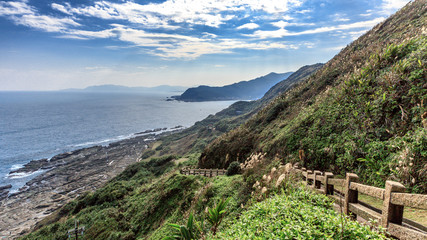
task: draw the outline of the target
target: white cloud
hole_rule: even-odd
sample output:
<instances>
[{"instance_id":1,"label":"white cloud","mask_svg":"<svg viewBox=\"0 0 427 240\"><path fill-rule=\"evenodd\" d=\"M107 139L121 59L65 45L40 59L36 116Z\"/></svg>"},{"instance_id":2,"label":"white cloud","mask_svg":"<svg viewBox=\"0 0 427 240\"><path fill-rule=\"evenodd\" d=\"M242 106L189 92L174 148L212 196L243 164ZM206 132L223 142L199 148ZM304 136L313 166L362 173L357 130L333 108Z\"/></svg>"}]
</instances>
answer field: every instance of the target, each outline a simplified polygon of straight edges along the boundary
<instances>
[{"instance_id":1,"label":"white cloud","mask_svg":"<svg viewBox=\"0 0 427 240\"><path fill-rule=\"evenodd\" d=\"M297 22L293 23L287 22L281 20L281 21L269 23L274 26L282 29L288 26L313 26L316 24L312 23L299 23Z\"/></svg>"},{"instance_id":2,"label":"white cloud","mask_svg":"<svg viewBox=\"0 0 427 240\"><path fill-rule=\"evenodd\" d=\"M27 1L13 2L5 2L1 1L0 4L0 16L6 16L10 19L16 24L49 32L62 32L66 30L71 26L72 27L80 26L80 24L70 18L60 18L51 16L43 15L38 14L36 9L28 5Z\"/></svg>"},{"instance_id":3,"label":"white cloud","mask_svg":"<svg viewBox=\"0 0 427 240\"><path fill-rule=\"evenodd\" d=\"M284 14L293 6L300 6L303 0L271 0L267 2L262 0L229 0L225 1L211 0L168 0L162 3L158 3L140 4L133 2L114 3L106 1L97 1L92 5L73 8L68 4L63 5L57 4L52 4L52 8L68 14L73 14L112 20L116 19L125 20L130 22L143 24L147 28L156 28L160 27L167 28L178 28L172 23L183 23L193 25L204 25L218 28L220 25L236 17L232 14L226 14L227 12L246 11L262 11L274 15L278 15L275 17L290 18Z\"/></svg>"},{"instance_id":4,"label":"white cloud","mask_svg":"<svg viewBox=\"0 0 427 240\"><path fill-rule=\"evenodd\" d=\"M190 60L207 54L230 53L236 49L251 49L255 50L276 49L295 49L299 47L291 44L271 42L266 41L260 42L252 42L252 43L241 40L229 39L206 39L174 34L158 34L148 33L142 30L133 29L122 26L116 26L113 32L118 32L118 38L123 41L129 42L138 46L147 48L146 54L147 53L167 59L176 59L178 58Z\"/></svg>"},{"instance_id":5,"label":"white cloud","mask_svg":"<svg viewBox=\"0 0 427 240\"><path fill-rule=\"evenodd\" d=\"M107 30L96 31L76 30L69 30L65 32L67 33L61 37L67 38L86 39L103 38L107 38L116 37L117 35L114 31L114 29L105 29Z\"/></svg>"},{"instance_id":6,"label":"white cloud","mask_svg":"<svg viewBox=\"0 0 427 240\"><path fill-rule=\"evenodd\" d=\"M310 42L305 42L303 45L307 48L312 49L310 48L314 48L315 44Z\"/></svg>"},{"instance_id":7,"label":"white cloud","mask_svg":"<svg viewBox=\"0 0 427 240\"><path fill-rule=\"evenodd\" d=\"M350 19L345 16L347 15L343 14L337 13L333 15L335 23L336 22L343 22L350 21Z\"/></svg>"},{"instance_id":8,"label":"white cloud","mask_svg":"<svg viewBox=\"0 0 427 240\"><path fill-rule=\"evenodd\" d=\"M55 3L52 3L51 5L52 9L59 11L66 14L71 15L71 14L67 9L65 6ZM70 7L69 3L65 3L68 8L70 8Z\"/></svg>"},{"instance_id":9,"label":"white cloud","mask_svg":"<svg viewBox=\"0 0 427 240\"><path fill-rule=\"evenodd\" d=\"M280 28L284 28L290 24L288 22L280 21L279 22L275 22L271 23L272 25L277 27Z\"/></svg>"},{"instance_id":10,"label":"white cloud","mask_svg":"<svg viewBox=\"0 0 427 240\"><path fill-rule=\"evenodd\" d=\"M382 4L382 8L387 12L390 13L394 12L399 9L406 5L410 0L384 0Z\"/></svg>"},{"instance_id":11,"label":"white cloud","mask_svg":"<svg viewBox=\"0 0 427 240\"><path fill-rule=\"evenodd\" d=\"M59 18L43 15L26 14L21 16L12 16L11 18L16 24L23 25L29 27L38 29L49 32L61 32L66 30L70 26L80 26L80 24L69 18Z\"/></svg>"},{"instance_id":12,"label":"white cloud","mask_svg":"<svg viewBox=\"0 0 427 240\"><path fill-rule=\"evenodd\" d=\"M332 47L325 49L327 50L336 51L340 51L346 47L347 46L335 46L337 47Z\"/></svg>"},{"instance_id":13,"label":"white cloud","mask_svg":"<svg viewBox=\"0 0 427 240\"><path fill-rule=\"evenodd\" d=\"M363 17L367 17L372 15L373 11L374 10L370 9L365 11L367 12L363 14L358 14Z\"/></svg>"},{"instance_id":14,"label":"white cloud","mask_svg":"<svg viewBox=\"0 0 427 240\"><path fill-rule=\"evenodd\" d=\"M191 26L200 25L218 28L221 25L237 17L235 13L239 12L246 13L257 12L256 16L264 16L278 23L293 24L282 21L293 19L286 14L291 7L301 6L303 0L272 0L267 2L262 0L167 0L162 3L155 3L141 4L131 1L124 1L117 3L107 1L96 1L88 5L72 6L69 2L60 3L53 3L49 6L55 11L68 15L64 17L39 14L35 8L28 5L28 1L24 1L8 2L0 1L0 15L6 16L17 24L49 32L56 32L60 34L57 38L64 38L80 40L84 40L100 38L105 39L110 38L129 43L130 47L137 47L142 48L142 52L165 58L174 58L193 59L206 54L229 53L236 49L253 49L257 50L274 49L294 49L299 47L291 44L264 41L259 42L248 39L237 40L233 38L225 39L209 32L197 33ZM99 30L89 30L79 23L81 16L114 21L119 20L127 21L138 25L126 26L122 24L112 23L106 28ZM186 27L183 34L153 32L149 29L162 29L173 30ZM254 29L261 27L255 23L248 23L238 27L238 29ZM120 49L121 47L110 46L109 49Z\"/></svg>"},{"instance_id":15,"label":"white cloud","mask_svg":"<svg viewBox=\"0 0 427 240\"><path fill-rule=\"evenodd\" d=\"M259 30L254 33L246 36L256 37L261 39L272 38L279 38L287 36L296 36L310 34L314 34L334 31L339 30L345 30L357 28L370 28L374 26L386 18L379 17L381 18L376 18L372 20L365 21L339 25L338 26L322 27L309 30L298 32L290 32L283 28L278 30L270 31L265 31Z\"/></svg>"},{"instance_id":16,"label":"white cloud","mask_svg":"<svg viewBox=\"0 0 427 240\"><path fill-rule=\"evenodd\" d=\"M303 14L310 13L314 10L308 9L303 9L305 10L296 11L296 13Z\"/></svg>"},{"instance_id":17,"label":"white cloud","mask_svg":"<svg viewBox=\"0 0 427 240\"><path fill-rule=\"evenodd\" d=\"M34 13L35 9L23 2L7 2L1 1L0 4L0 16L17 15L26 14L30 14Z\"/></svg>"},{"instance_id":18,"label":"white cloud","mask_svg":"<svg viewBox=\"0 0 427 240\"><path fill-rule=\"evenodd\" d=\"M254 23L247 23L243 25L242 25L236 28L239 29L251 29L249 30L255 29L260 27L258 24Z\"/></svg>"}]
</instances>

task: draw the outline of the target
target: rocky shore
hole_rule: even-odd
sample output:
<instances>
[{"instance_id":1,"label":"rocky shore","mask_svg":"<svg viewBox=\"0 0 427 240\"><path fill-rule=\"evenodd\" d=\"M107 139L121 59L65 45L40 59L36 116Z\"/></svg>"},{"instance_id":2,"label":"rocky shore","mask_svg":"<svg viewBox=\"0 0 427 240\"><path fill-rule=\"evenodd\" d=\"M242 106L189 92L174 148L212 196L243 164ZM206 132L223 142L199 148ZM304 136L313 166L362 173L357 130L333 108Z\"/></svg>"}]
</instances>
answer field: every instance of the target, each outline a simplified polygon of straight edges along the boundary
<instances>
[{"instance_id":1,"label":"rocky shore","mask_svg":"<svg viewBox=\"0 0 427 240\"><path fill-rule=\"evenodd\" d=\"M0 196L6 197L0 203L0 239L13 239L29 232L34 225L43 218L86 191L91 191L101 186L109 180L121 172L129 165L138 161L142 151L147 148L148 144L155 139L155 135L143 135L109 144L108 146L95 146L57 155L49 159L44 159L31 161L22 168L11 172L11 174L27 173L44 170L45 172L31 180L16 193L11 194L7 197L7 194L11 186L5 186L0 189Z\"/></svg>"}]
</instances>

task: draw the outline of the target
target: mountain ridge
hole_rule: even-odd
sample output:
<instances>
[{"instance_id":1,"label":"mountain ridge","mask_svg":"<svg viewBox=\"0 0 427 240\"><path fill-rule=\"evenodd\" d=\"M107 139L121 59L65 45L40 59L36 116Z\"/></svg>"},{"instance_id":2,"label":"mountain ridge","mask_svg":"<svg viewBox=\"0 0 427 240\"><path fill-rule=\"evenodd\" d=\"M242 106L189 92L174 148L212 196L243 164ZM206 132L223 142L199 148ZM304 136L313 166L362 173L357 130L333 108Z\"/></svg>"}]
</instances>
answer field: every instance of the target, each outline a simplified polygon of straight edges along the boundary
<instances>
[{"instance_id":1,"label":"mountain ridge","mask_svg":"<svg viewBox=\"0 0 427 240\"><path fill-rule=\"evenodd\" d=\"M278 73L272 72L268 74L251 80L246 81L242 81L235 83L219 87L215 87L203 85L196 87L187 89L184 93L178 96L173 96L174 99L187 102L210 101L235 100L255 100L260 98L274 85L290 76L294 72Z\"/></svg>"}]
</instances>

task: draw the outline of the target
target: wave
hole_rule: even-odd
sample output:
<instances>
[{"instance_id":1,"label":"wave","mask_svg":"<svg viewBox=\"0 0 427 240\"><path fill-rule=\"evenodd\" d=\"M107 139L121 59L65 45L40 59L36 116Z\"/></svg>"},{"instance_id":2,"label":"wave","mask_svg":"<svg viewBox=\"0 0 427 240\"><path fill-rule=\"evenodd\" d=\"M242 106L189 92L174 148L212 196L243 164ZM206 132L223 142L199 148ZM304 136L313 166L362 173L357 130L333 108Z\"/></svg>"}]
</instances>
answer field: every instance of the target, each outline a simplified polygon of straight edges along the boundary
<instances>
[{"instance_id":1,"label":"wave","mask_svg":"<svg viewBox=\"0 0 427 240\"><path fill-rule=\"evenodd\" d=\"M18 170L19 169L25 166L22 164L15 164L10 167L10 171Z\"/></svg>"},{"instance_id":2,"label":"wave","mask_svg":"<svg viewBox=\"0 0 427 240\"><path fill-rule=\"evenodd\" d=\"M19 179L28 177L39 174L45 171L46 170L36 170L38 171L30 172L22 172L14 173L10 174L10 173L5 176L9 179Z\"/></svg>"},{"instance_id":3,"label":"wave","mask_svg":"<svg viewBox=\"0 0 427 240\"><path fill-rule=\"evenodd\" d=\"M153 130L152 132L147 132L135 133L126 135L122 135L97 141L90 141L79 144L68 145L68 147L77 148L81 148L88 147L96 145L100 145L105 146L109 144L110 143L119 141L132 138L132 137L136 137L141 136L153 134L155 135L170 131L186 129L183 126L181 127L162 130L156 130L158 131ZM146 138L148 139L143 139L146 140L153 140L156 138Z\"/></svg>"},{"instance_id":4,"label":"wave","mask_svg":"<svg viewBox=\"0 0 427 240\"><path fill-rule=\"evenodd\" d=\"M78 148L91 146L96 145L105 145L108 143L114 142L122 140L127 139L133 136L133 134L128 134L130 135L121 135L116 137L110 138L105 139L97 141L90 141L83 143L79 144L69 145L69 147L74 147Z\"/></svg>"}]
</instances>

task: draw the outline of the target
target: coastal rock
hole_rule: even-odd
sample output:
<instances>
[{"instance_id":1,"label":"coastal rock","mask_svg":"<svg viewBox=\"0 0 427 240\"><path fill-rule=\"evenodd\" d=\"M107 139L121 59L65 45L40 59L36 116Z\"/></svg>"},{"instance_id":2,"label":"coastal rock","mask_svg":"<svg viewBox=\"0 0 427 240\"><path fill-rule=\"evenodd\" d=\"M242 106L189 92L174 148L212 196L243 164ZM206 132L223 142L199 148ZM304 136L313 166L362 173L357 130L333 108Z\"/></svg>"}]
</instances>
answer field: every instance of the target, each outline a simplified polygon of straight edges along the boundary
<instances>
[{"instance_id":1,"label":"coastal rock","mask_svg":"<svg viewBox=\"0 0 427 240\"><path fill-rule=\"evenodd\" d=\"M9 174L11 175L19 173L27 173L34 172L40 169L44 166L47 166L49 162L48 159L43 159L39 160L33 160L23 166L23 167L16 170L10 172Z\"/></svg>"},{"instance_id":2,"label":"coastal rock","mask_svg":"<svg viewBox=\"0 0 427 240\"><path fill-rule=\"evenodd\" d=\"M8 184L10 185L0 186L0 201L1 201L7 198L9 191L12 186L13 185Z\"/></svg>"},{"instance_id":3,"label":"coastal rock","mask_svg":"<svg viewBox=\"0 0 427 240\"><path fill-rule=\"evenodd\" d=\"M8 190L9 189L13 186L9 184L8 185L2 186L0 186L0 191Z\"/></svg>"}]
</instances>

